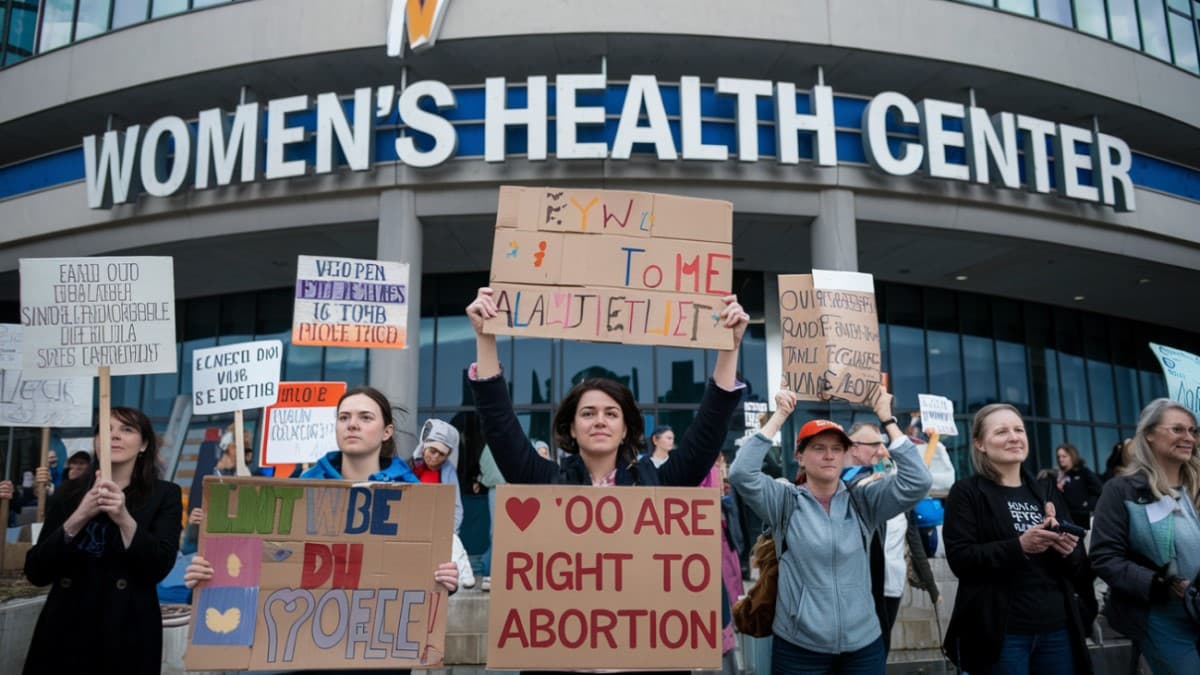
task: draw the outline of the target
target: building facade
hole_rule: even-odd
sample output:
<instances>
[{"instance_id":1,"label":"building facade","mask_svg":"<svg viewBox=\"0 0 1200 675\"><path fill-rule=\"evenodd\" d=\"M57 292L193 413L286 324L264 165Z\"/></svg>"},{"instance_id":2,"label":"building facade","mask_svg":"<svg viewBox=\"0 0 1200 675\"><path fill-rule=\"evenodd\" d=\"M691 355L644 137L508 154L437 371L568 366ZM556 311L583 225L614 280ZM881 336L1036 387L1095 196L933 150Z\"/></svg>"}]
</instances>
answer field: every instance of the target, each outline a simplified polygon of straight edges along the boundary
<instances>
[{"instance_id":1,"label":"building facade","mask_svg":"<svg viewBox=\"0 0 1200 675\"><path fill-rule=\"evenodd\" d=\"M1026 414L1038 464L1048 467L1056 444L1069 440L1101 468L1114 442L1130 435L1142 405L1167 393L1149 341L1200 353L1200 348L1200 79L1196 48L1200 3L1186 0L766 0L732 4L701 0L494 3L464 0L409 3L407 28L425 28L430 39L399 39L401 1L2 0L0 19L0 322L18 323L19 258L115 255L173 255L178 303L179 374L114 378L114 403L141 406L161 425L198 429L228 422L180 414L177 398L190 392L190 357L196 348L266 337L289 339L297 254L393 259L411 264L409 350L381 351L287 346L284 379L374 383L401 408L402 447L426 416L450 419L463 430L468 452L481 444L465 377L475 343L463 309L487 278L499 185L512 184L636 189L730 200L734 206L735 289L754 317L740 364L750 401L769 401L781 371L776 276L819 268L870 272L877 279L884 366L902 409L916 408L918 392L954 399L963 434L949 444L964 472L970 413L989 401L1010 401ZM533 438L547 438L556 400L582 377L607 373L631 386L651 424L688 425L715 355L695 350L505 338L500 342L518 413ZM811 404L796 417L829 416L848 423L865 413L842 404ZM9 437L29 464L35 439L20 432ZM729 451L744 430L737 418L729 431Z\"/></svg>"}]
</instances>

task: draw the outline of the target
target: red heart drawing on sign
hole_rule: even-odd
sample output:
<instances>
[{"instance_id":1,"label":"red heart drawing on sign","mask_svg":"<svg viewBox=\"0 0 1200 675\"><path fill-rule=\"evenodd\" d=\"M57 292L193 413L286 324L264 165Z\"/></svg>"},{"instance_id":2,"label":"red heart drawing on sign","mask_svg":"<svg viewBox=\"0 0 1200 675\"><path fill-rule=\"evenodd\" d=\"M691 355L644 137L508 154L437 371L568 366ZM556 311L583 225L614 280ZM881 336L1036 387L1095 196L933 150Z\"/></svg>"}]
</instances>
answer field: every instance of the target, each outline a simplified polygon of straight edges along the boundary
<instances>
[{"instance_id":1,"label":"red heart drawing on sign","mask_svg":"<svg viewBox=\"0 0 1200 675\"><path fill-rule=\"evenodd\" d=\"M540 502L535 498L530 498L523 500L513 497L508 499L505 505L506 512L515 525L516 525L523 533L536 517L540 509Z\"/></svg>"}]
</instances>

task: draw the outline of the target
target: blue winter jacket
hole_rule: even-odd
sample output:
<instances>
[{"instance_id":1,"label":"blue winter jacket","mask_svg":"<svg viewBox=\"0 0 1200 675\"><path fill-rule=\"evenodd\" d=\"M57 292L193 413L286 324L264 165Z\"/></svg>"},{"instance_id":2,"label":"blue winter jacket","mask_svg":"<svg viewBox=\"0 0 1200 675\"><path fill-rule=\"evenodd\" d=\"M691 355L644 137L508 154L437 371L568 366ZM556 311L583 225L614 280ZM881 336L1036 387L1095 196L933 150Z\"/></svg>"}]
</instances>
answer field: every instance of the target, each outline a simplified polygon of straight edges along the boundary
<instances>
[{"instance_id":1,"label":"blue winter jacket","mask_svg":"<svg viewBox=\"0 0 1200 675\"><path fill-rule=\"evenodd\" d=\"M328 479L343 480L344 478L341 472L342 458L340 451L330 451L313 466L301 474L300 479ZM380 482L395 482L418 483L419 480L406 463L397 457L393 457L390 465L377 472L370 475L368 480Z\"/></svg>"}]
</instances>

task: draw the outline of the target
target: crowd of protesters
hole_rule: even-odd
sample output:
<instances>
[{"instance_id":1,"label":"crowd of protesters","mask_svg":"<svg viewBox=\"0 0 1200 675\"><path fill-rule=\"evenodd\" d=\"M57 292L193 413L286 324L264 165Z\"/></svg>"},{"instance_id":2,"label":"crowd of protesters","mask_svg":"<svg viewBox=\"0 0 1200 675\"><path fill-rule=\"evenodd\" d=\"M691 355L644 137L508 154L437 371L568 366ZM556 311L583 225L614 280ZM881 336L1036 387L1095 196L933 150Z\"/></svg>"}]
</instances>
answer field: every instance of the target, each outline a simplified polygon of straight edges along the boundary
<instances>
[{"instance_id":1,"label":"crowd of protesters","mask_svg":"<svg viewBox=\"0 0 1200 675\"><path fill-rule=\"evenodd\" d=\"M1200 571L1200 466L1196 415L1175 401L1156 399L1141 412L1135 435L1113 447L1102 477L1091 470L1073 444L1056 447L1054 468L1036 475L1029 470L1031 443L1020 410L1003 402L975 410L969 433L970 475L957 479L943 444L923 441L919 427L899 423L890 393L882 391L868 405L878 420L849 429L826 419L796 420L795 458L801 469L795 480L779 477L778 433L797 409L795 394L781 391L756 432L743 438L727 475L721 450L745 386L737 376L738 349L749 318L734 295L725 297L719 319L734 335L733 348L719 352L694 420L686 429L656 428L648 437L633 393L619 382L601 378L582 380L557 404L550 444L529 439L513 409L494 338L482 325L499 314L490 289L483 288L466 310L476 335L476 360L467 371L483 436L484 455L466 458L471 472L461 489L487 495L491 514L496 486L504 483L585 486L708 486L722 488L723 615L744 590L751 514L781 543L771 659L773 673L883 673L904 585L910 583L940 606L940 593L928 560L940 549L959 584L943 645L946 657L966 673L1092 673L1088 644L1100 604L1093 582L1098 576L1107 586L1102 609L1109 625L1130 639L1156 675L1200 674L1200 606L1195 581ZM34 470L20 488L0 482L0 497L27 504L37 484L59 484L47 502L45 523L24 564L30 583L51 588L29 647L24 672L159 672L163 634L155 588L176 562L181 526L181 490L158 476L158 446L149 420L138 410L116 407L102 432L110 435L112 474L101 478L95 453L72 454L64 473L51 466ZM414 451L398 453L391 405L381 392L363 386L347 391L337 406L337 447L301 475L311 479L459 484L459 430L440 419L424 423ZM475 584L466 554L456 545L456 558L429 572L449 592ZM212 579L212 564L196 555L183 576L190 588ZM490 547L482 562L483 591L490 586ZM455 508L455 535L463 521L461 494ZM733 649L732 624L727 624L722 648ZM202 507L189 515L194 523L205 519Z\"/></svg>"}]
</instances>

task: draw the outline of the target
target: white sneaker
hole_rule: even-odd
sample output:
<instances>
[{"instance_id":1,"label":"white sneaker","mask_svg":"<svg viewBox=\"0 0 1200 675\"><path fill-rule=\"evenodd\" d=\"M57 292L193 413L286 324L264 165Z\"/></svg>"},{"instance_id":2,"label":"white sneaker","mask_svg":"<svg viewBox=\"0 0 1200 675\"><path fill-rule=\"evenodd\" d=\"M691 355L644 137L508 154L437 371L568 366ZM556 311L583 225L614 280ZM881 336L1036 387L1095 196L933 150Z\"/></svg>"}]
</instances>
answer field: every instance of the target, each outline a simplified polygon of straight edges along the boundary
<instances>
[{"instance_id":1,"label":"white sneaker","mask_svg":"<svg viewBox=\"0 0 1200 675\"><path fill-rule=\"evenodd\" d=\"M481 586L481 590L485 592L490 592L491 584L491 580L490 576L485 576L482 580Z\"/></svg>"},{"instance_id":2,"label":"white sneaker","mask_svg":"<svg viewBox=\"0 0 1200 675\"><path fill-rule=\"evenodd\" d=\"M454 534L452 542L452 559L457 564L459 571L459 586L466 588L474 588L476 581L468 555L457 534Z\"/></svg>"}]
</instances>

